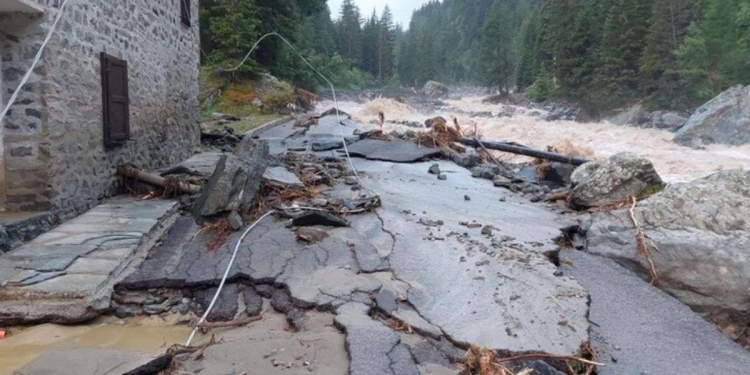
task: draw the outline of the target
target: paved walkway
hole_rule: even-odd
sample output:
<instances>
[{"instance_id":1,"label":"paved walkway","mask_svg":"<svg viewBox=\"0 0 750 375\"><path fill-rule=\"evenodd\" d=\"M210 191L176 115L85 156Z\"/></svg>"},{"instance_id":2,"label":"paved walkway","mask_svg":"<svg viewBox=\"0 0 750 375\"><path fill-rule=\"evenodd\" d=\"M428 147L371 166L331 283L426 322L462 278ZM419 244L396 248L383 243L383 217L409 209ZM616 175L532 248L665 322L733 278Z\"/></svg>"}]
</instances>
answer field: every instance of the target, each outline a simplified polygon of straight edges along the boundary
<instances>
[{"instance_id":1,"label":"paved walkway","mask_svg":"<svg viewBox=\"0 0 750 375\"><path fill-rule=\"evenodd\" d=\"M176 214L176 202L160 200L142 201L129 198L119 198L103 204L41 236L0 258L0 324L14 324L40 322L72 323L89 319L108 308L112 285L132 269L173 221Z\"/></svg>"}]
</instances>

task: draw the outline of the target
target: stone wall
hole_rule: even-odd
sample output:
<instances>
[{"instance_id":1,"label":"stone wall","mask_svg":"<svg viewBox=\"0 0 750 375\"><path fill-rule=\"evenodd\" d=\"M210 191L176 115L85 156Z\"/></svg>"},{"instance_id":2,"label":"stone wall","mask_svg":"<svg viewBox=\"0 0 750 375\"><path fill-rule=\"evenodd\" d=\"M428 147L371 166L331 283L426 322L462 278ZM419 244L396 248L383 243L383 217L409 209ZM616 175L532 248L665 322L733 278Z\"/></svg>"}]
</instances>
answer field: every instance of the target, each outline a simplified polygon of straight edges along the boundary
<instances>
[{"instance_id":1,"label":"stone wall","mask_svg":"<svg viewBox=\"0 0 750 375\"><path fill-rule=\"evenodd\" d=\"M23 90L3 123L3 159L0 183L0 202L10 210L24 210L37 211L51 208L50 194L48 180L49 150L46 146L42 120L43 104L41 81L44 75L44 67L42 63L35 71L28 84ZM2 61L2 101L5 105L28 68L44 37L44 30L40 25L45 19L42 15L4 14L0 16L0 53Z\"/></svg>"},{"instance_id":2,"label":"stone wall","mask_svg":"<svg viewBox=\"0 0 750 375\"><path fill-rule=\"evenodd\" d=\"M12 209L27 209L47 204L64 215L83 211L116 191L116 165L128 161L150 171L186 158L192 154L199 143L198 75L199 71L198 16L198 0L192 0L192 28L181 24L179 0L99 0L95 1L71 1L40 65L5 125L8 196L8 206ZM103 143L101 75L99 55L102 51L128 62L131 140L125 146L105 150ZM8 69L4 66L4 87L13 87L13 72L7 77L7 71L16 65L28 66L33 56L28 53L29 46L36 51L61 2L57 0L35 0L49 10L43 17L15 17L28 26L15 25L11 29L21 29L9 48L11 63ZM27 168L17 180L24 187L11 184L17 174L15 157L22 158ZM44 169L47 177L42 180L32 173ZM13 139L14 132L25 134L23 138ZM0 18L0 30L8 28Z\"/></svg>"}]
</instances>

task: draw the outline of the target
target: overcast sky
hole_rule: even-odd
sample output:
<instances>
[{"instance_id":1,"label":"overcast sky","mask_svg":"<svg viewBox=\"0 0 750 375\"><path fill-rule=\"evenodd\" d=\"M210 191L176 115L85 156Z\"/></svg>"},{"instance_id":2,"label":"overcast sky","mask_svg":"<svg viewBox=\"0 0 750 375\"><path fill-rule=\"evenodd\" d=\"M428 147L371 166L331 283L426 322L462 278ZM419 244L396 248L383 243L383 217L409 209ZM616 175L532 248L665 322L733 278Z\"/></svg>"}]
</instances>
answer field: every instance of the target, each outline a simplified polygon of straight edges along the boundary
<instances>
[{"instance_id":1,"label":"overcast sky","mask_svg":"<svg viewBox=\"0 0 750 375\"><path fill-rule=\"evenodd\" d=\"M400 23L407 30L413 11L431 0L354 0L360 9L364 18L369 18L372 14L373 8L377 9L378 17L382 12L383 8L387 3L394 15L394 23ZM343 0L328 0L328 4L331 10L333 19L338 19Z\"/></svg>"}]
</instances>

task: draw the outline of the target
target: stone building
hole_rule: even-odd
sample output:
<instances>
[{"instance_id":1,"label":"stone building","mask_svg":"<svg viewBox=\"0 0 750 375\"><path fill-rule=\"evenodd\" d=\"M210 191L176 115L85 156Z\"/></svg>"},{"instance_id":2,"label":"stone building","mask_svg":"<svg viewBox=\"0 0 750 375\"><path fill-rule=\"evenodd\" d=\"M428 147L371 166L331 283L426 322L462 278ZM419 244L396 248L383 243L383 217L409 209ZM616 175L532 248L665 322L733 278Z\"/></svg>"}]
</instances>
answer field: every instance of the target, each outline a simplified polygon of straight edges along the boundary
<instances>
[{"instance_id":1,"label":"stone building","mask_svg":"<svg viewBox=\"0 0 750 375\"><path fill-rule=\"evenodd\" d=\"M185 159L193 153L199 142L198 106L199 44L198 0L70 0L54 33L31 77L0 127L0 212L50 212L57 218L66 218L90 208L103 198L113 195L117 187L116 165L126 162L151 170ZM0 0L0 109L4 107L26 72L60 10L63 0Z\"/></svg>"}]
</instances>

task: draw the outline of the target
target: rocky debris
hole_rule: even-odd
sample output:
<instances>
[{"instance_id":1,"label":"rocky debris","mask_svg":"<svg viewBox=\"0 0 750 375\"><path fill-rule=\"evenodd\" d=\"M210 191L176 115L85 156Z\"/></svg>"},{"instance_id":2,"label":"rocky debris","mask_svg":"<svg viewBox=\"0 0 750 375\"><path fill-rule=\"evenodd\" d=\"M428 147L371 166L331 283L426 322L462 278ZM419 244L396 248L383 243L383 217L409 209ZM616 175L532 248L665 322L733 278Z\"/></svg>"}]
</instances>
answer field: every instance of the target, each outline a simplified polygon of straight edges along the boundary
<instances>
[{"instance_id":1,"label":"rocky debris","mask_svg":"<svg viewBox=\"0 0 750 375\"><path fill-rule=\"evenodd\" d=\"M481 164L482 162L482 158L478 152L474 149L470 148L463 153L451 153L450 157L453 162L462 167L469 169L471 169Z\"/></svg>"},{"instance_id":2,"label":"rocky debris","mask_svg":"<svg viewBox=\"0 0 750 375\"><path fill-rule=\"evenodd\" d=\"M444 181L448 179L447 175L442 173L440 174L439 174L437 178L438 178L438 180Z\"/></svg>"},{"instance_id":3,"label":"rocky debris","mask_svg":"<svg viewBox=\"0 0 750 375\"><path fill-rule=\"evenodd\" d=\"M450 91L447 86L441 83L434 81L428 81L423 88L424 93L431 98L442 98L448 95Z\"/></svg>"},{"instance_id":4,"label":"rocky debris","mask_svg":"<svg viewBox=\"0 0 750 375\"><path fill-rule=\"evenodd\" d=\"M480 178L489 180L493 180L498 176L502 177L509 178L513 175L507 168L496 165L481 165L472 169L472 177L476 178Z\"/></svg>"},{"instance_id":5,"label":"rocky debris","mask_svg":"<svg viewBox=\"0 0 750 375\"><path fill-rule=\"evenodd\" d=\"M218 149L223 152L232 152L236 146L240 143L244 136L235 134L235 130L229 126L225 126L220 129L214 129L207 131L201 130L201 144L205 147Z\"/></svg>"},{"instance_id":6,"label":"rocky debris","mask_svg":"<svg viewBox=\"0 0 750 375\"><path fill-rule=\"evenodd\" d=\"M750 303L746 292L750 287L750 272L747 267L748 259L747 248L750 243L747 234L750 229L747 218L750 213L750 172L740 171L726 171L693 182L670 185L664 191L638 203L634 212L645 233L659 251L652 251L650 255L659 277L658 286L700 312L709 314L714 320L743 327L750 323ZM648 275L651 269L648 258L639 252L636 246L635 230L627 208L613 212L593 214L587 234L589 252L611 258L642 275Z\"/></svg>"},{"instance_id":7,"label":"rocky debris","mask_svg":"<svg viewBox=\"0 0 750 375\"><path fill-rule=\"evenodd\" d=\"M641 104L637 104L608 119L609 122L616 125L624 125L635 126L643 128L654 128L672 131L677 131L680 127L684 125L687 119L683 116L676 112L660 111L649 112L645 110Z\"/></svg>"},{"instance_id":8,"label":"rocky debris","mask_svg":"<svg viewBox=\"0 0 750 375\"><path fill-rule=\"evenodd\" d=\"M302 227L297 230L297 238L302 241L312 244L318 243L322 241L330 236L324 229L312 227Z\"/></svg>"},{"instance_id":9,"label":"rocky debris","mask_svg":"<svg viewBox=\"0 0 750 375\"><path fill-rule=\"evenodd\" d=\"M305 185L297 176L297 175L291 172L286 167L267 167L263 175L263 182L283 188L295 188L304 189Z\"/></svg>"},{"instance_id":10,"label":"rocky debris","mask_svg":"<svg viewBox=\"0 0 750 375\"><path fill-rule=\"evenodd\" d=\"M397 139L389 142L385 141L368 139L356 143L349 147L349 152L352 157L362 157L369 160L388 161L396 163L411 163L439 156L441 152L438 148L420 147L413 142Z\"/></svg>"},{"instance_id":11,"label":"rocky debris","mask_svg":"<svg viewBox=\"0 0 750 375\"><path fill-rule=\"evenodd\" d=\"M678 131L674 141L682 145L692 147L700 147L711 144L743 145L750 142L750 91L750 86L743 87L739 85L731 88L722 93L696 110L694 114L690 117L682 128Z\"/></svg>"},{"instance_id":12,"label":"rocky debris","mask_svg":"<svg viewBox=\"0 0 750 375\"><path fill-rule=\"evenodd\" d=\"M438 116L436 117L427 119L425 122L425 126L428 128L432 128L437 125L440 126L446 126L447 122L447 121L444 117Z\"/></svg>"},{"instance_id":13,"label":"rocky debris","mask_svg":"<svg viewBox=\"0 0 750 375\"><path fill-rule=\"evenodd\" d=\"M347 171L346 161L338 158L323 158L310 154L287 153L280 157L275 157L275 162L285 165L287 170L292 170L299 171L299 178L304 184L315 186L325 184L334 184L335 179L342 177Z\"/></svg>"},{"instance_id":14,"label":"rocky debris","mask_svg":"<svg viewBox=\"0 0 750 375\"><path fill-rule=\"evenodd\" d=\"M613 156L605 162L591 162L578 167L571 176L572 189L571 196L571 205L575 208L584 209L609 205L623 202L630 196L640 197L660 190L664 185L660 177L649 160L630 153L622 153Z\"/></svg>"},{"instance_id":15,"label":"rocky debris","mask_svg":"<svg viewBox=\"0 0 750 375\"><path fill-rule=\"evenodd\" d=\"M579 108L563 104L555 103L549 103L543 108L549 112L547 116L545 117L545 121L578 121L579 117L581 114L581 109Z\"/></svg>"}]
</instances>

